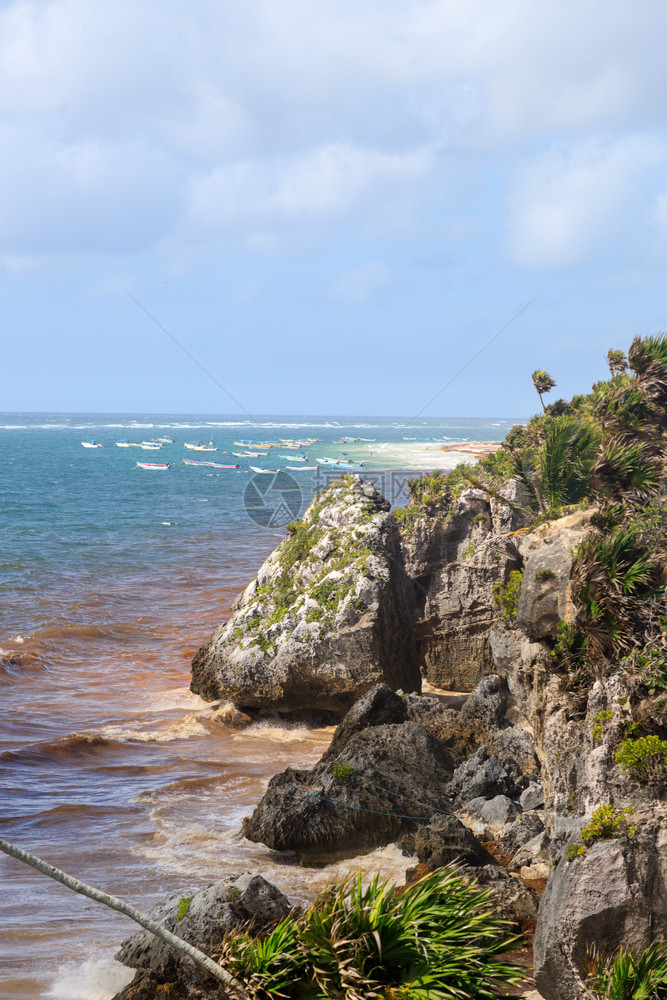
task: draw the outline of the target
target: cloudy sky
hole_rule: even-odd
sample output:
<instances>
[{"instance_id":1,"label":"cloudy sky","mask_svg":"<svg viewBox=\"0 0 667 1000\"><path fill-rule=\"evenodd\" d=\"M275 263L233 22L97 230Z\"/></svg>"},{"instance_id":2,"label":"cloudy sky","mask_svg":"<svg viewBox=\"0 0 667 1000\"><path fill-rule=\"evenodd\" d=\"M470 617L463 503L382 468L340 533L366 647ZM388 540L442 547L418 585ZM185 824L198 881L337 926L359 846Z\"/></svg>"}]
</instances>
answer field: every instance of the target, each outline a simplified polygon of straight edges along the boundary
<instances>
[{"instance_id":1,"label":"cloudy sky","mask_svg":"<svg viewBox=\"0 0 667 1000\"><path fill-rule=\"evenodd\" d=\"M486 0L248 0L240 4L176 0L4 0L0 6L0 271L3 337L1 410L233 413L236 407L158 324L251 413L412 415L506 327L478 359L436 400L426 416L522 416L536 410L530 372L546 367L559 383L555 395L570 396L606 374L605 349L627 346L635 335L667 330L667 63L664 57L667 11L663 2Z\"/></svg>"}]
</instances>

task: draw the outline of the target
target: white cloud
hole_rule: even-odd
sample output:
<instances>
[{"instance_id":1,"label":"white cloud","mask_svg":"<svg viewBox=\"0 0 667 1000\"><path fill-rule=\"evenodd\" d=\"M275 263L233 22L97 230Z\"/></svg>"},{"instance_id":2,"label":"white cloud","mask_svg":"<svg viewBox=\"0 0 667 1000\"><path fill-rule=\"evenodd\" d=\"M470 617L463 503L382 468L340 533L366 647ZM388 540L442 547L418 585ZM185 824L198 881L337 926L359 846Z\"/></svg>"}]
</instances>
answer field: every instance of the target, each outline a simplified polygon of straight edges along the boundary
<instances>
[{"instance_id":1,"label":"white cloud","mask_svg":"<svg viewBox=\"0 0 667 1000\"><path fill-rule=\"evenodd\" d=\"M650 136L631 136L611 141L585 140L569 144L562 143L526 165L519 171L509 215L509 251L515 262L528 268L549 268L580 264L598 250L602 241L618 235L625 223L636 224L640 215L645 224L651 211L651 196L645 190L647 174L667 159L667 147L664 142Z\"/></svg>"},{"instance_id":2,"label":"white cloud","mask_svg":"<svg viewBox=\"0 0 667 1000\"><path fill-rule=\"evenodd\" d=\"M348 216L363 202L368 206L397 186L413 185L429 174L433 167L434 157L429 148L401 154L391 154L339 144L299 152L291 158L246 161L216 168L212 173L191 182L190 211L195 222L206 227L255 226L259 224L290 222L310 224L321 221L336 221Z\"/></svg>"},{"instance_id":3,"label":"white cloud","mask_svg":"<svg viewBox=\"0 0 667 1000\"><path fill-rule=\"evenodd\" d=\"M333 301L348 305L357 305L366 302L380 289L391 281L392 274L389 268L381 262L375 261L368 261L357 268L343 274L334 282L329 291L329 298Z\"/></svg>"}]
</instances>

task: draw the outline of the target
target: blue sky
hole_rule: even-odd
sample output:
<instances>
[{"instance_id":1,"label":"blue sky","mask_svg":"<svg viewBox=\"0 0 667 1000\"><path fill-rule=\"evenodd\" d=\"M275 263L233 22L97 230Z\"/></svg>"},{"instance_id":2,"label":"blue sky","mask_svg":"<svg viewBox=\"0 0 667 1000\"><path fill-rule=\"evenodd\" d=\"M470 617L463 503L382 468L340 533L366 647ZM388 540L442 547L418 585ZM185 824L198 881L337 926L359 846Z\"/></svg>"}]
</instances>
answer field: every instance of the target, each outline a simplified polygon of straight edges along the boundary
<instances>
[{"instance_id":1,"label":"blue sky","mask_svg":"<svg viewBox=\"0 0 667 1000\"><path fill-rule=\"evenodd\" d=\"M232 412L230 401L128 297L133 296L251 413L319 413L409 415L416 412L536 295L537 299L429 409L425 416L528 415L537 408L529 374L544 366L557 379L556 397L584 390L606 373L605 349L628 346L634 336L667 330L667 66L663 54L667 11L660 2L481 0L246 0L243 4L140 0L5 0L0 9L0 276L3 338L2 410Z\"/></svg>"}]
</instances>

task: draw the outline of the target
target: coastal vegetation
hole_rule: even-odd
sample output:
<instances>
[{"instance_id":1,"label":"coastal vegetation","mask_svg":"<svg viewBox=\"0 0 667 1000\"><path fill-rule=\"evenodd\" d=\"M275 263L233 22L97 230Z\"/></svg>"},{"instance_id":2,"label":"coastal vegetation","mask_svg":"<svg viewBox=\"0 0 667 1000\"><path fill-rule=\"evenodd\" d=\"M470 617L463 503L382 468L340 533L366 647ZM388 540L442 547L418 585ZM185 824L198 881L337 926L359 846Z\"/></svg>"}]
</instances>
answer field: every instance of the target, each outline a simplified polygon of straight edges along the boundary
<instances>
[{"instance_id":1,"label":"coastal vegetation","mask_svg":"<svg viewBox=\"0 0 667 1000\"><path fill-rule=\"evenodd\" d=\"M492 894L456 874L449 868L441 868L403 889L375 877L365 886L360 873L330 887L303 916L283 919L269 936L263 939L248 933L229 936L223 944L221 961L243 984L251 997L262 1000L273 997L306 1000L391 1000L494 1000L502 988L518 983L526 973L503 956L516 941L507 932L506 926L494 913Z\"/></svg>"}]
</instances>

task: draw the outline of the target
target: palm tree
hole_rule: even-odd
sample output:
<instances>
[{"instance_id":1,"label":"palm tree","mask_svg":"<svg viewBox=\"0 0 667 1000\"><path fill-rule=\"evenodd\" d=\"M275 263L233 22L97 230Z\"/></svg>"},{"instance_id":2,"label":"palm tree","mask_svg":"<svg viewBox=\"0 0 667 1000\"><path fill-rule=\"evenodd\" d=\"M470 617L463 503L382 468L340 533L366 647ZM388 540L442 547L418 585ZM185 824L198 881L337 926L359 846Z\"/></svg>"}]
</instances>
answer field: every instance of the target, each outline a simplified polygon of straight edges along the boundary
<instances>
[{"instance_id":1,"label":"palm tree","mask_svg":"<svg viewBox=\"0 0 667 1000\"><path fill-rule=\"evenodd\" d=\"M548 392L556 386L555 380L544 370L537 370L532 373L532 378L534 386L540 398L544 410L546 411L546 407L542 398L543 394Z\"/></svg>"},{"instance_id":2,"label":"palm tree","mask_svg":"<svg viewBox=\"0 0 667 1000\"><path fill-rule=\"evenodd\" d=\"M612 377L625 371L628 367L626 356L624 352L620 350L609 349L607 352L607 360Z\"/></svg>"}]
</instances>

